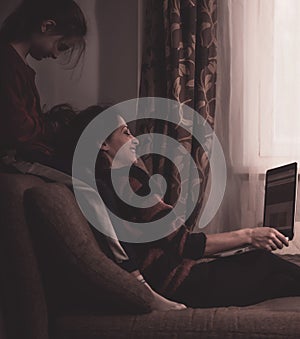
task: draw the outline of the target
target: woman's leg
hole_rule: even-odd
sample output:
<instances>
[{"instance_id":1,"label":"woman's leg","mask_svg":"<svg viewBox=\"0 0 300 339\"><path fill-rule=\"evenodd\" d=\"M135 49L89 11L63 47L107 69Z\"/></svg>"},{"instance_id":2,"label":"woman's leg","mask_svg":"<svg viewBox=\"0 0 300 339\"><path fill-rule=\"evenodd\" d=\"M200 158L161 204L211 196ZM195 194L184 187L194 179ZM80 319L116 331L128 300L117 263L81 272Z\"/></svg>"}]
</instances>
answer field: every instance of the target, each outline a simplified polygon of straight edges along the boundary
<instances>
[{"instance_id":1,"label":"woman's leg","mask_svg":"<svg viewBox=\"0 0 300 339\"><path fill-rule=\"evenodd\" d=\"M262 250L258 250L240 255L225 258L221 258L208 263L201 263L194 266L189 275L172 298L191 307L207 307L228 306L232 305L241 306L253 304L268 299L287 296L300 295L300 267L284 260L273 254Z\"/></svg>"}]
</instances>

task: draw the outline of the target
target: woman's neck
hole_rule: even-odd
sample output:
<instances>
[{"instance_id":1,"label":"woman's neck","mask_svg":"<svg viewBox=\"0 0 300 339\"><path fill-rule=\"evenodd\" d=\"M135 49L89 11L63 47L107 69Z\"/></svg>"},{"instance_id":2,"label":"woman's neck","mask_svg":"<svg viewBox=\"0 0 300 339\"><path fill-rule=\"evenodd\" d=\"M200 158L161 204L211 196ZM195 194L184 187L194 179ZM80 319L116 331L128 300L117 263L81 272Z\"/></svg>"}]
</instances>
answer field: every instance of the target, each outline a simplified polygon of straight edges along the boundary
<instances>
[{"instance_id":1,"label":"woman's neck","mask_svg":"<svg viewBox=\"0 0 300 339\"><path fill-rule=\"evenodd\" d=\"M13 42L9 44L16 50L16 51L22 59L24 62L24 63L28 65L26 58L29 52L30 48L30 43L28 42Z\"/></svg>"}]
</instances>

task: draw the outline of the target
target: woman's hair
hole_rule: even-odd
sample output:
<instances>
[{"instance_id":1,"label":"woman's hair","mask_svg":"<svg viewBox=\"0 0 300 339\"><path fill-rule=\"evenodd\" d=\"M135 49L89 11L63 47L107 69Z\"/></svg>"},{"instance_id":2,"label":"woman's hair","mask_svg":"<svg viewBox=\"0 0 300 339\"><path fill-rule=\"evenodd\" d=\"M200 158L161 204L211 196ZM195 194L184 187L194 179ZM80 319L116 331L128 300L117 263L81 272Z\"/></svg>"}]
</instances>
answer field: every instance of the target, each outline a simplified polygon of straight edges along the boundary
<instances>
[{"instance_id":1,"label":"woman's hair","mask_svg":"<svg viewBox=\"0 0 300 339\"><path fill-rule=\"evenodd\" d=\"M55 139L55 136L60 135L61 131L67 129L70 124L70 123L76 116L76 112L70 104L64 103L66 104L60 104L53 107L48 111L44 113L44 120L48 130L52 133Z\"/></svg>"},{"instance_id":2,"label":"woman's hair","mask_svg":"<svg viewBox=\"0 0 300 339\"><path fill-rule=\"evenodd\" d=\"M111 106L96 106L91 106L84 110L79 112L74 116L70 122L61 129L56 139L55 148L56 154L60 157L65 159L70 162L72 161L73 155L78 142L83 132L90 122L100 114ZM97 160L96 169L101 169L109 167L109 163L107 158L102 151L100 151ZM70 106L67 105L55 106L55 116L70 116ZM121 113L117 110L111 110L110 115L109 128L115 127L116 129L118 126L118 120L117 116ZM109 140L112 134L112 133L105 139Z\"/></svg>"},{"instance_id":3,"label":"woman's hair","mask_svg":"<svg viewBox=\"0 0 300 339\"><path fill-rule=\"evenodd\" d=\"M0 30L0 40L7 43L14 42L24 41L30 38L35 33L39 32L43 21L49 20L53 20L57 23L53 29L53 34L61 35L65 38L78 38L76 42L76 46L71 47L69 61L71 60L74 50L78 48L78 57L76 60L76 65L85 51L85 40L84 38L87 32L87 24L83 13L75 1L71 0L23 0L19 6L5 19Z\"/></svg>"}]
</instances>

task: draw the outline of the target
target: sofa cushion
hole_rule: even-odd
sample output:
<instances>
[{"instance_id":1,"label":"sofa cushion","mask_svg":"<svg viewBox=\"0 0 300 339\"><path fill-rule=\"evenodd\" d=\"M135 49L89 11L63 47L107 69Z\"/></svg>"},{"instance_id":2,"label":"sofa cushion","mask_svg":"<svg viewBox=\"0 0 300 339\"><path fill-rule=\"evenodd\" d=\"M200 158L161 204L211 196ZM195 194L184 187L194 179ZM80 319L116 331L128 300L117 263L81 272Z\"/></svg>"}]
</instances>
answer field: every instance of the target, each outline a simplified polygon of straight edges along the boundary
<instances>
[{"instance_id":1,"label":"sofa cushion","mask_svg":"<svg viewBox=\"0 0 300 339\"><path fill-rule=\"evenodd\" d=\"M135 316L126 315L117 317L82 314L64 315L56 319L53 339L88 339L109 338L113 339L130 338L153 338L157 339L178 338L207 338L240 339L248 338L267 339L273 338L290 339L299 338L300 328L300 297L291 297L271 300L255 305L244 307L227 307L200 309L193 309L189 308L185 310L162 312L154 311L149 314Z\"/></svg>"},{"instance_id":2,"label":"sofa cushion","mask_svg":"<svg viewBox=\"0 0 300 339\"><path fill-rule=\"evenodd\" d=\"M96 240L90 227L78 207L73 194L65 185L50 183L27 191L25 197L27 217L31 226L36 248L41 259L40 263L46 288L48 301L51 311L64 310L68 308L76 309L101 310L105 312L151 312L152 295L146 287L141 284L131 275L119 267L102 252Z\"/></svg>"},{"instance_id":3,"label":"sofa cushion","mask_svg":"<svg viewBox=\"0 0 300 339\"><path fill-rule=\"evenodd\" d=\"M47 307L41 278L30 235L26 221L23 204L24 191L35 186L45 184L42 180L36 177L30 175L12 174L6 174L0 173L0 202L0 256L1 274L0 278L1 284L1 288L3 315L8 338L41 339L48 339L48 320Z\"/></svg>"}]
</instances>

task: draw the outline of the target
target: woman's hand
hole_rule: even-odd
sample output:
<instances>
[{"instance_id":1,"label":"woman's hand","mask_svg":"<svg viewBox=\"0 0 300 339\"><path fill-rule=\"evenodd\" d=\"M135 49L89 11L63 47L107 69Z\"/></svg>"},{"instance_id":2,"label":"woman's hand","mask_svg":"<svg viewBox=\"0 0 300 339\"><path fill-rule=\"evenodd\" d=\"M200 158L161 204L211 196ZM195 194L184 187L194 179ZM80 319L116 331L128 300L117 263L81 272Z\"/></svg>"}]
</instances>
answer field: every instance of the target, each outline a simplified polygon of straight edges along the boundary
<instances>
[{"instance_id":1,"label":"woman's hand","mask_svg":"<svg viewBox=\"0 0 300 339\"><path fill-rule=\"evenodd\" d=\"M266 250L271 251L278 249L282 249L284 245L289 246L288 240L286 239L284 235L277 230L273 228L269 227L257 227L252 229L251 228L250 236L251 242L250 240L251 245L257 248Z\"/></svg>"}]
</instances>

